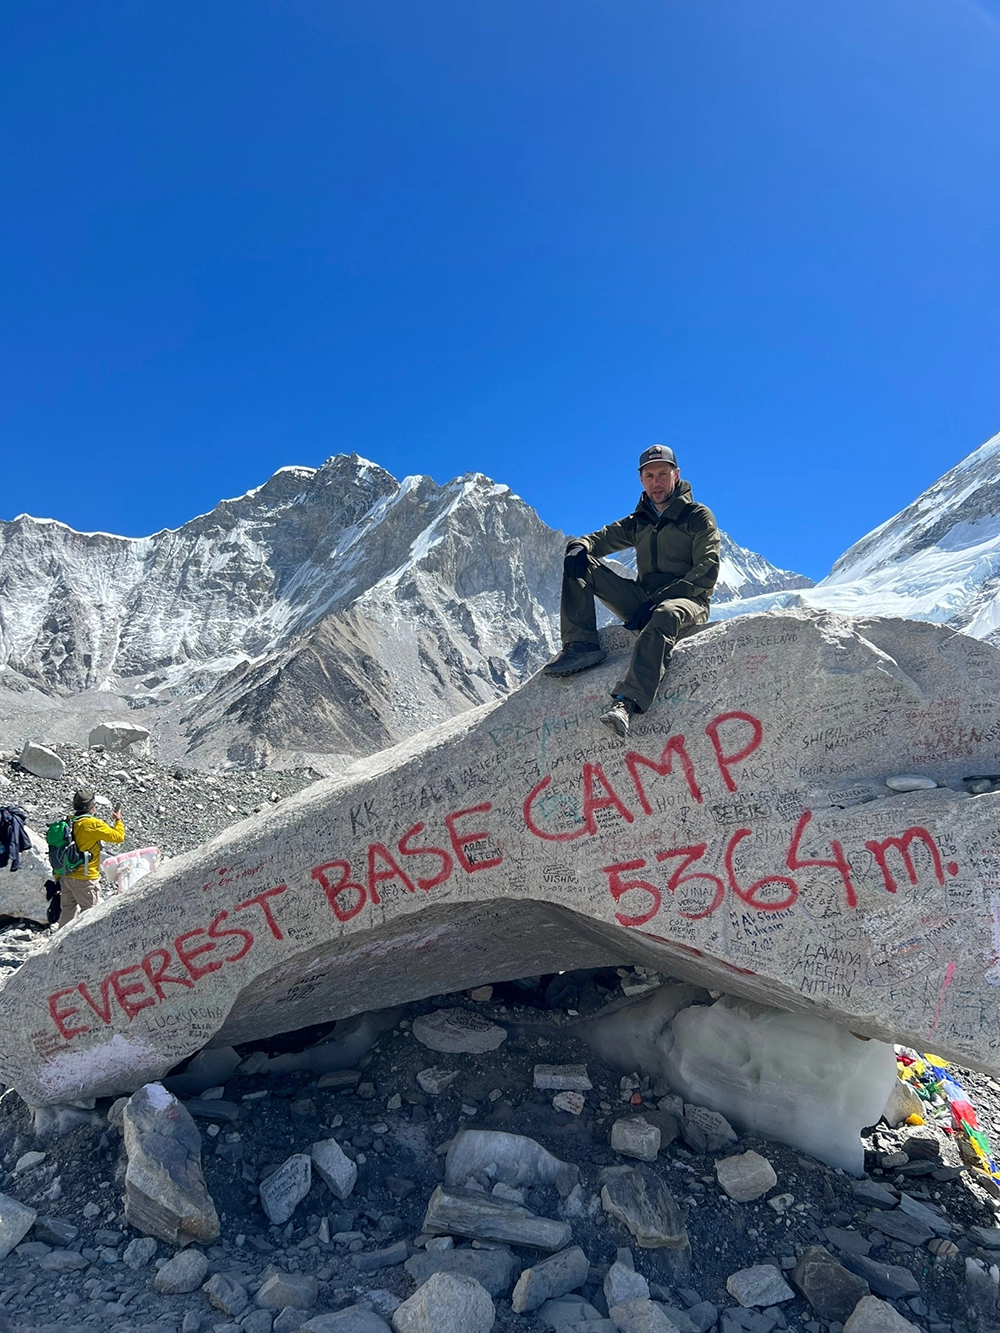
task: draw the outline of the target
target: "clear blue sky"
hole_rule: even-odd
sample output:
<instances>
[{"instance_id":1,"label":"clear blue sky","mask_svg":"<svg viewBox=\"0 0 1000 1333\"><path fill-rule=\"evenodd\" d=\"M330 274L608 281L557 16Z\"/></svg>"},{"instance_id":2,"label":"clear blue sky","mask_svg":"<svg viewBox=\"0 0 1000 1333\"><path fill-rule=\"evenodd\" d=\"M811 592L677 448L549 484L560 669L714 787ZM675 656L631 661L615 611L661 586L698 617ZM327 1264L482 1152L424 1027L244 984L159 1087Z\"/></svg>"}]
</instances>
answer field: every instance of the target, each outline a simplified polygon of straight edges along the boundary
<instances>
[{"instance_id":1,"label":"clear blue sky","mask_svg":"<svg viewBox=\"0 0 1000 1333\"><path fill-rule=\"evenodd\" d=\"M176 524L262 481L277 467L354 449L395 472L449 477L476 469L508 483L556 527L586 531L632 508L637 450L656 440L672 443L699 495L736 539L780 564L820 577L842 549L1000 428L1000 8L950 0L420 0L170 0L33 0L0 14L0 364L1 518L23 511L133 535Z\"/></svg>"}]
</instances>

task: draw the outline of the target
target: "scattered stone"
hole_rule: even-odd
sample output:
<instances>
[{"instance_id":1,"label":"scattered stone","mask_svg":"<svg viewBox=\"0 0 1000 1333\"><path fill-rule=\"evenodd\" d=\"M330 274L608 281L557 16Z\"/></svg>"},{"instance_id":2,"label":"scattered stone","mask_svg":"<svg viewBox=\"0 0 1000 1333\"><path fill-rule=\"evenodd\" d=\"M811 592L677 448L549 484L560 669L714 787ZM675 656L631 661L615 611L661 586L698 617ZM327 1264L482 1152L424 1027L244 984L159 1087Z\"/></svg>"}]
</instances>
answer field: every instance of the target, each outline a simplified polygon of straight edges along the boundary
<instances>
[{"instance_id":1,"label":"scattered stone","mask_svg":"<svg viewBox=\"0 0 1000 1333\"><path fill-rule=\"evenodd\" d=\"M38 1151L30 1151L23 1154L16 1162L13 1169L13 1174L18 1175L22 1174L41 1164L46 1159L47 1153Z\"/></svg>"},{"instance_id":2,"label":"scattered stone","mask_svg":"<svg viewBox=\"0 0 1000 1333\"><path fill-rule=\"evenodd\" d=\"M313 1143L310 1152L313 1167L334 1195L341 1201L346 1200L352 1192L358 1177L358 1166L345 1155L339 1143L335 1139L332 1138Z\"/></svg>"},{"instance_id":3,"label":"scattered stone","mask_svg":"<svg viewBox=\"0 0 1000 1333\"><path fill-rule=\"evenodd\" d=\"M404 1267L415 1284L422 1285L434 1272L454 1272L475 1278L492 1297L505 1295L510 1291L518 1264L511 1251L503 1246L493 1249L450 1248L442 1249L432 1248L435 1242L429 1241L425 1252L416 1254L406 1260Z\"/></svg>"},{"instance_id":4,"label":"scattered stone","mask_svg":"<svg viewBox=\"0 0 1000 1333\"><path fill-rule=\"evenodd\" d=\"M130 751L137 756L148 756L150 751L151 733L148 729L128 721L110 721L99 724L90 731L88 739L88 747L101 746L110 752Z\"/></svg>"},{"instance_id":5,"label":"scattered stone","mask_svg":"<svg viewBox=\"0 0 1000 1333\"><path fill-rule=\"evenodd\" d=\"M257 1305L263 1309L282 1310L289 1308L301 1311L311 1310L318 1300L318 1281L315 1276L298 1273L277 1273L269 1277L258 1290L255 1299Z\"/></svg>"},{"instance_id":6,"label":"scattered stone","mask_svg":"<svg viewBox=\"0 0 1000 1333\"><path fill-rule=\"evenodd\" d=\"M294 1333L393 1333L389 1325L376 1313L361 1305L353 1305L335 1313L323 1314L293 1325Z\"/></svg>"},{"instance_id":7,"label":"scattered stone","mask_svg":"<svg viewBox=\"0 0 1000 1333\"><path fill-rule=\"evenodd\" d=\"M38 1260L38 1267L47 1271L57 1273L66 1273L87 1268L90 1262L86 1257L74 1250L62 1249L54 1249Z\"/></svg>"},{"instance_id":8,"label":"scattered stone","mask_svg":"<svg viewBox=\"0 0 1000 1333\"><path fill-rule=\"evenodd\" d=\"M41 778L59 780L65 775L65 764L58 754L46 747L29 741L22 749L19 759L20 766L31 774Z\"/></svg>"},{"instance_id":9,"label":"scattered stone","mask_svg":"<svg viewBox=\"0 0 1000 1333\"><path fill-rule=\"evenodd\" d=\"M933 1254L939 1257L949 1259L957 1258L960 1252L958 1247L953 1241L937 1237L928 1243L927 1248Z\"/></svg>"},{"instance_id":10,"label":"scattered stone","mask_svg":"<svg viewBox=\"0 0 1000 1333\"><path fill-rule=\"evenodd\" d=\"M239 1109L236 1104L225 1100L212 1100L200 1098L190 1098L183 1103L188 1112L194 1117L217 1122L235 1122L239 1117Z\"/></svg>"},{"instance_id":11,"label":"scattered stone","mask_svg":"<svg viewBox=\"0 0 1000 1333\"><path fill-rule=\"evenodd\" d=\"M888 777L885 781L885 785L894 792L901 793L935 789L938 785L935 779L923 776L906 774Z\"/></svg>"},{"instance_id":12,"label":"scattered stone","mask_svg":"<svg viewBox=\"0 0 1000 1333\"><path fill-rule=\"evenodd\" d=\"M513 1311L518 1314L533 1311L550 1299L555 1299L575 1290L587 1281L589 1273L589 1262L584 1251L577 1246L559 1252L523 1271L515 1285L511 1300Z\"/></svg>"},{"instance_id":13,"label":"scattered stone","mask_svg":"<svg viewBox=\"0 0 1000 1333\"><path fill-rule=\"evenodd\" d=\"M882 1116L890 1126L895 1128L903 1124L913 1115L922 1115L924 1107L922 1102L911 1085L897 1076Z\"/></svg>"},{"instance_id":14,"label":"scattered stone","mask_svg":"<svg viewBox=\"0 0 1000 1333\"><path fill-rule=\"evenodd\" d=\"M579 1182L579 1168L555 1157L533 1139L500 1131L480 1130L461 1130L453 1139L448 1149L445 1162L445 1183L449 1185L463 1184L469 1178L481 1175L514 1187L540 1185L553 1185L564 1199Z\"/></svg>"},{"instance_id":15,"label":"scattered stone","mask_svg":"<svg viewBox=\"0 0 1000 1333\"><path fill-rule=\"evenodd\" d=\"M39 1240L54 1246L69 1247L78 1235L78 1227L62 1219L46 1217L39 1217L35 1223L33 1229L35 1237ZM0 1218L2 1218L2 1204L0 1204Z\"/></svg>"},{"instance_id":16,"label":"scattered stone","mask_svg":"<svg viewBox=\"0 0 1000 1333\"><path fill-rule=\"evenodd\" d=\"M688 1235L679 1209L669 1190L659 1177L646 1166L637 1168L625 1167L606 1169L601 1175L601 1206L626 1226L642 1248L685 1248L688 1243Z\"/></svg>"},{"instance_id":17,"label":"scattered stone","mask_svg":"<svg viewBox=\"0 0 1000 1333\"><path fill-rule=\"evenodd\" d=\"M611 1147L615 1152L644 1161L654 1161L659 1151L661 1139L660 1130L655 1126L651 1125L641 1116L636 1115L616 1120L611 1129Z\"/></svg>"},{"instance_id":18,"label":"scattered stone","mask_svg":"<svg viewBox=\"0 0 1000 1333\"><path fill-rule=\"evenodd\" d=\"M645 1278L624 1262L616 1261L608 1270L603 1283L603 1289L608 1308L633 1300L648 1300L650 1296L649 1284Z\"/></svg>"},{"instance_id":19,"label":"scattered stone","mask_svg":"<svg viewBox=\"0 0 1000 1333\"><path fill-rule=\"evenodd\" d=\"M438 1009L430 1014L421 1015L414 1019L412 1026L413 1036L423 1045L432 1050L447 1053L484 1054L499 1047L507 1036L507 1030L475 1013L464 1009Z\"/></svg>"},{"instance_id":20,"label":"scattered stone","mask_svg":"<svg viewBox=\"0 0 1000 1333\"><path fill-rule=\"evenodd\" d=\"M632 1299L609 1308L609 1316L612 1324L619 1333L678 1333L659 1305L648 1299Z\"/></svg>"},{"instance_id":21,"label":"scattered stone","mask_svg":"<svg viewBox=\"0 0 1000 1333\"><path fill-rule=\"evenodd\" d=\"M739 1202L748 1202L760 1197L777 1184L777 1176L770 1162L755 1151L750 1150L744 1153L727 1157L716 1162L716 1173L720 1186L729 1197Z\"/></svg>"},{"instance_id":22,"label":"scattered stone","mask_svg":"<svg viewBox=\"0 0 1000 1333\"><path fill-rule=\"evenodd\" d=\"M175 1097L157 1082L144 1085L129 1100L123 1112L123 1131L127 1162L125 1178L125 1212L128 1222L140 1232L171 1244L210 1243L219 1236L219 1219L206 1186L201 1164L201 1137L191 1117Z\"/></svg>"},{"instance_id":23,"label":"scattered stone","mask_svg":"<svg viewBox=\"0 0 1000 1333\"><path fill-rule=\"evenodd\" d=\"M416 1081L423 1092L430 1096L439 1096L458 1078L459 1070L448 1070L436 1067L432 1067L418 1072L416 1076Z\"/></svg>"},{"instance_id":24,"label":"scattered stone","mask_svg":"<svg viewBox=\"0 0 1000 1333\"><path fill-rule=\"evenodd\" d=\"M584 1092L591 1091L593 1087L585 1065L556 1065L536 1064L533 1073L533 1085L536 1090L545 1091L565 1091Z\"/></svg>"},{"instance_id":25,"label":"scattered stone","mask_svg":"<svg viewBox=\"0 0 1000 1333\"><path fill-rule=\"evenodd\" d=\"M539 1217L526 1208L494 1196L456 1187L438 1186L431 1195L423 1223L423 1230L432 1234L460 1235L476 1239L531 1246L552 1251L563 1249L571 1239L572 1229L568 1223Z\"/></svg>"},{"instance_id":26,"label":"scattered stone","mask_svg":"<svg viewBox=\"0 0 1000 1333\"><path fill-rule=\"evenodd\" d=\"M793 1204L795 1200L793 1195L789 1193L779 1194L766 1200L768 1206L778 1215L784 1215Z\"/></svg>"},{"instance_id":27,"label":"scattered stone","mask_svg":"<svg viewBox=\"0 0 1000 1333\"><path fill-rule=\"evenodd\" d=\"M126 1247L122 1256L123 1261L129 1268L138 1269L148 1265L156 1255L157 1247L157 1241L150 1237L140 1237L132 1240Z\"/></svg>"},{"instance_id":28,"label":"scattered stone","mask_svg":"<svg viewBox=\"0 0 1000 1333\"><path fill-rule=\"evenodd\" d=\"M394 1267L404 1263L408 1255L408 1248L405 1241L399 1241L386 1248L373 1251L358 1252L351 1255L351 1263L358 1271L365 1272L377 1271L385 1268Z\"/></svg>"},{"instance_id":29,"label":"scattered stone","mask_svg":"<svg viewBox=\"0 0 1000 1333\"><path fill-rule=\"evenodd\" d=\"M22 1240L36 1222L37 1214L35 1210L4 1194L0 1194L0 1261L7 1258L9 1254Z\"/></svg>"},{"instance_id":30,"label":"scattered stone","mask_svg":"<svg viewBox=\"0 0 1000 1333\"><path fill-rule=\"evenodd\" d=\"M260 1184L260 1200L265 1213L272 1224L281 1225L289 1220L300 1202L306 1197L311 1187L312 1158L307 1154L299 1153L291 1156L275 1171Z\"/></svg>"},{"instance_id":31,"label":"scattered stone","mask_svg":"<svg viewBox=\"0 0 1000 1333\"><path fill-rule=\"evenodd\" d=\"M194 1249L184 1249L172 1257L157 1272L153 1279L153 1286L156 1291L165 1294L186 1294L200 1288L206 1279L209 1266L207 1258L201 1251Z\"/></svg>"},{"instance_id":32,"label":"scattered stone","mask_svg":"<svg viewBox=\"0 0 1000 1333\"><path fill-rule=\"evenodd\" d=\"M986 1227L976 1224L968 1226L968 1235L975 1243L985 1248L992 1250L1000 1250L1000 1226Z\"/></svg>"},{"instance_id":33,"label":"scattered stone","mask_svg":"<svg viewBox=\"0 0 1000 1333\"><path fill-rule=\"evenodd\" d=\"M892 1306L872 1295L867 1295L861 1299L854 1310L844 1323L843 1333L920 1333L920 1329L895 1310Z\"/></svg>"},{"instance_id":34,"label":"scattered stone","mask_svg":"<svg viewBox=\"0 0 1000 1333\"><path fill-rule=\"evenodd\" d=\"M582 1328L589 1332L591 1322L601 1320L600 1312L582 1298L569 1297L546 1302L538 1311L536 1316L543 1328L557 1330L561 1333L575 1333ZM606 1320L608 1333L615 1333L614 1326ZM598 1333L607 1333L603 1328Z\"/></svg>"},{"instance_id":35,"label":"scattered stone","mask_svg":"<svg viewBox=\"0 0 1000 1333\"><path fill-rule=\"evenodd\" d=\"M555 1110L568 1113L577 1116L581 1114L586 1104L586 1098L582 1093L569 1091L557 1093L552 1100L552 1104Z\"/></svg>"},{"instance_id":36,"label":"scattered stone","mask_svg":"<svg viewBox=\"0 0 1000 1333\"><path fill-rule=\"evenodd\" d=\"M930 1206L903 1192L900 1198L899 1206L901 1210L922 1222L938 1237L947 1237L951 1235L953 1229L949 1220Z\"/></svg>"},{"instance_id":37,"label":"scattered stone","mask_svg":"<svg viewBox=\"0 0 1000 1333\"><path fill-rule=\"evenodd\" d=\"M317 1082L317 1089L340 1091L357 1087L361 1080L361 1073L356 1070L335 1070L322 1075Z\"/></svg>"},{"instance_id":38,"label":"scattered stone","mask_svg":"<svg viewBox=\"0 0 1000 1333\"><path fill-rule=\"evenodd\" d=\"M434 1274L407 1300L400 1305L391 1317L395 1333L490 1333L495 1317L495 1308L488 1294L476 1280L458 1273L439 1272Z\"/></svg>"},{"instance_id":39,"label":"scattered stone","mask_svg":"<svg viewBox=\"0 0 1000 1333\"><path fill-rule=\"evenodd\" d=\"M491 1001L493 990L492 984L475 988L469 991L469 998L478 1003L485 1003Z\"/></svg>"},{"instance_id":40,"label":"scattered stone","mask_svg":"<svg viewBox=\"0 0 1000 1333\"><path fill-rule=\"evenodd\" d=\"M726 1283L726 1290L743 1306L767 1307L775 1305L794 1299L795 1293L784 1280L779 1269L769 1264L760 1264L736 1272L730 1275Z\"/></svg>"},{"instance_id":41,"label":"scattered stone","mask_svg":"<svg viewBox=\"0 0 1000 1333\"><path fill-rule=\"evenodd\" d=\"M866 1221L868 1225L895 1239L914 1246L922 1246L934 1235L934 1231L921 1220L899 1209L889 1211L874 1209L868 1215Z\"/></svg>"},{"instance_id":42,"label":"scattered stone","mask_svg":"<svg viewBox=\"0 0 1000 1333\"><path fill-rule=\"evenodd\" d=\"M718 1112L699 1106L684 1104L681 1134L685 1142L696 1152L703 1154L713 1154L721 1151L736 1143L738 1137L726 1118Z\"/></svg>"},{"instance_id":43,"label":"scattered stone","mask_svg":"<svg viewBox=\"0 0 1000 1333\"><path fill-rule=\"evenodd\" d=\"M901 1266L889 1264L867 1257L844 1253L844 1264L853 1272L865 1280L874 1293L890 1300L896 1300L917 1295L920 1290L919 1283L910 1270Z\"/></svg>"},{"instance_id":44,"label":"scattered stone","mask_svg":"<svg viewBox=\"0 0 1000 1333\"><path fill-rule=\"evenodd\" d=\"M870 1293L867 1282L840 1264L821 1246L810 1246L802 1254L793 1272L793 1279L819 1317L826 1322L836 1321L844 1322L861 1299Z\"/></svg>"},{"instance_id":45,"label":"scattered stone","mask_svg":"<svg viewBox=\"0 0 1000 1333\"><path fill-rule=\"evenodd\" d=\"M881 1184L865 1179L852 1182L852 1190L855 1197L859 1202L886 1209L892 1209L896 1207L899 1201L898 1193Z\"/></svg>"},{"instance_id":46,"label":"scattered stone","mask_svg":"<svg viewBox=\"0 0 1000 1333\"><path fill-rule=\"evenodd\" d=\"M869 1254L871 1247L871 1243L857 1231L831 1226L823 1229L823 1235L827 1241L839 1250L864 1256Z\"/></svg>"},{"instance_id":47,"label":"scattered stone","mask_svg":"<svg viewBox=\"0 0 1000 1333\"><path fill-rule=\"evenodd\" d=\"M221 1273L215 1273L203 1284L202 1289L211 1306L228 1317L234 1317L242 1313L248 1305L248 1296L243 1286L231 1280Z\"/></svg>"},{"instance_id":48,"label":"scattered stone","mask_svg":"<svg viewBox=\"0 0 1000 1333\"><path fill-rule=\"evenodd\" d=\"M917 1159L936 1163L942 1161L942 1143L936 1131L930 1127L916 1128L909 1133L901 1145L901 1149L911 1159Z\"/></svg>"}]
</instances>

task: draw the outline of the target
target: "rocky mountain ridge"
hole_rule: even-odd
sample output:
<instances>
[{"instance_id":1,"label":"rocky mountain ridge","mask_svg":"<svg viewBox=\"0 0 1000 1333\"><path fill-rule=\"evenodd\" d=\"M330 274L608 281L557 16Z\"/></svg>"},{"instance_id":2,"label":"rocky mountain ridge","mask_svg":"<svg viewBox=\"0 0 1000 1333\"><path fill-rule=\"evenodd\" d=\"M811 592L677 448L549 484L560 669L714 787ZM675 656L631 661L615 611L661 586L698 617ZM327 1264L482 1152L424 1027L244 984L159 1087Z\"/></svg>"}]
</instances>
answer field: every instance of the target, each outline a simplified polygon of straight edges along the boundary
<instances>
[{"instance_id":1,"label":"rocky mountain ridge","mask_svg":"<svg viewBox=\"0 0 1000 1333\"><path fill-rule=\"evenodd\" d=\"M139 539L75 531L58 522L22 515L0 525L0 740L11 745L28 735L75 742L94 719L140 709L160 740L162 758L181 757L208 767L231 763L284 766L313 762L328 771L513 689L541 665L555 649L563 537L508 488L474 472L440 486L427 477L396 478L354 453L332 457L318 469L286 466L259 487L173 529ZM725 538L720 600L809 583Z\"/></svg>"}]
</instances>

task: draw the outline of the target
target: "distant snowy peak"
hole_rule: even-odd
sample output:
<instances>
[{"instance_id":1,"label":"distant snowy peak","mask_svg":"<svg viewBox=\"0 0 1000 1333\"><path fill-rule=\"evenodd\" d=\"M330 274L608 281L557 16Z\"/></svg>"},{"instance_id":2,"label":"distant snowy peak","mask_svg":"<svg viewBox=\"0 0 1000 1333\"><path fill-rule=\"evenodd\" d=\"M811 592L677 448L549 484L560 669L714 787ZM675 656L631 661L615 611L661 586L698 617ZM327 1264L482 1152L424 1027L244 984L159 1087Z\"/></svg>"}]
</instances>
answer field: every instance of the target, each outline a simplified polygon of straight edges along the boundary
<instances>
[{"instance_id":1,"label":"distant snowy peak","mask_svg":"<svg viewBox=\"0 0 1000 1333\"><path fill-rule=\"evenodd\" d=\"M320 468L283 467L262 484L173 529L136 539L76 532L64 525L24 516L0 525L0 693L23 700L28 689L54 701L90 693L145 711L161 737L174 734L174 750L208 763L289 761L291 756L367 754L472 706L496 699L538 669L556 647L564 539L506 486L474 472L440 485L424 475L397 480L377 465L353 453L330 458ZM724 537L720 600L809 585Z\"/></svg>"},{"instance_id":2,"label":"distant snowy peak","mask_svg":"<svg viewBox=\"0 0 1000 1333\"><path fill-rule=\"evenodd\" d=\"M939 479L907 507L858 541L839 558L829 575L806 598L811 604L849 613L890 615L949 624L979 638L995 638L1000 630L1000 437L998 433Z\"/></svg>"},{"instance_id":3,"label":"distant snowy peak","mask_svg":"<svg viewBox=\"0 0 1000 1333\"><path fill-rule=\"evenodd\" d=\"M723 603L767 593L809 588L813 587L813 581L807 577L774 566L761 555L740 546L723 532L721 536L721 555L720 576L713 598L714 602Z\"/></svg>"}]
</instances>

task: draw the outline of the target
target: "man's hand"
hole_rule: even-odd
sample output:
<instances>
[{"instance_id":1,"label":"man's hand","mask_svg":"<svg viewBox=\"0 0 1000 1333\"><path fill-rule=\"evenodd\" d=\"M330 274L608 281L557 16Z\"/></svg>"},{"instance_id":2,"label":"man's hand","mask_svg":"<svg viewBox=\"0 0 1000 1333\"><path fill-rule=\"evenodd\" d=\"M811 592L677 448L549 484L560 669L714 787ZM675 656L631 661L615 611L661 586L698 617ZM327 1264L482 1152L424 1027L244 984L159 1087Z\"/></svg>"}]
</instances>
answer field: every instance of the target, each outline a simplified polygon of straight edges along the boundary
<instances>
[{"instance_id":1,"label":"man's hand","mask_svg":"<svg viewBox=\"0 0 1000 1333\"><path fill-rule=\"evenodd\" d=\"M115 809L112 813L112 818L115 823L122 821L122 813L120 809Z\"/></svg>"},{"instance_id":2,"label":"man's hand","mask_svg":"<svg viewBox=\"0 0 1000 1333\"><path fill-rule=\"evenodd\" d=\"M630 631L638 633L642 631L649 622L657 604L658 599L646 603L639 607L625 623L625 628Z\"/></svg>"},{"instance_id":3,"label":"man's hand","mask_svg":"<svg viewBox=\"0 0 1000 1333\"><path fill-rule=\"evenodd\" d=\"M588 553L587 548L582 542L574 541L568 544L564 559L564 572L567 577L583 579L587 573L587 559Z\"/></svg>"}]
</instances>

